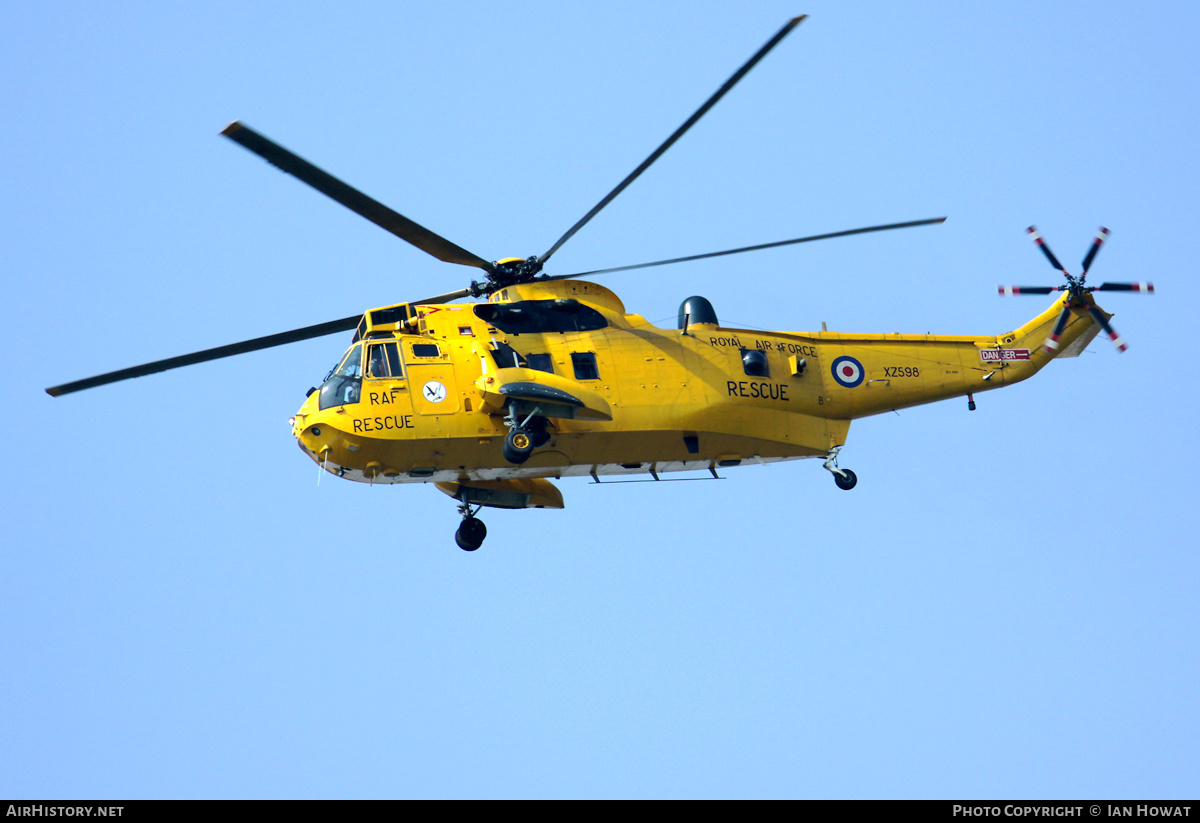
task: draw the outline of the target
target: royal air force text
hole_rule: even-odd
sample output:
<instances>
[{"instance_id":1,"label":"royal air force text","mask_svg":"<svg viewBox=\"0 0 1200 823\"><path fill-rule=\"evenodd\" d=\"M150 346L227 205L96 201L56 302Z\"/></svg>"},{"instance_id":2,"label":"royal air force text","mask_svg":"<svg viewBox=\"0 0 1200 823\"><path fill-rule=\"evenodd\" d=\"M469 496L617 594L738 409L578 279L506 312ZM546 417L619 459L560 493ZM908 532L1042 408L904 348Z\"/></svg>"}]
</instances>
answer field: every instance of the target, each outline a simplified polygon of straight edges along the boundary
<instances>
[{"instance_id":1,"label":"royal air force text","mask_svg":"<svg viewBox=\"0 0 1200 823\"><path fill-rule=\"evenodd\" d=\"M806 357L818 358L817 348L809 345L786 342L774 342L767 340L756 339L752 341L756 349L764 351L777 351L788 354L796 354ZM708 343L713 347L729 347L742 350L747 348L737 336L710 336Z\"/></svg>"},{"instance_id":2,"label":"royal air force text","mask_svg":"<svg viewBox=\"0 0 1200 823\"><path fill-rule=\"evenodd\" d=\"M763 381L727 381L727 395L731 397L753 398L791 402L787 395L788 385ZM817 358L817 348L808 345L757 339L753 341L759 351L776 351L808 357ZM735 348L740 351L746 349L738 336L710 336L709 340L710 346Z\"/></svg>"}]
</instances>

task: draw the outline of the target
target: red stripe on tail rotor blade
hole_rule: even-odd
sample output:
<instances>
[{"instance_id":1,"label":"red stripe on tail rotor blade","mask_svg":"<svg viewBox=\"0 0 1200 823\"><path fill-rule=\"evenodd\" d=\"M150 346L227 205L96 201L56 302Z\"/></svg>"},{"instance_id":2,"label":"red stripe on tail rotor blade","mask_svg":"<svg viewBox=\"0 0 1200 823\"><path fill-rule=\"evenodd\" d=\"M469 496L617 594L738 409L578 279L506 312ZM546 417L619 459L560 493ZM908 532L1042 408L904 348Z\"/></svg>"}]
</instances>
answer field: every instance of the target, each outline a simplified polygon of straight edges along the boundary
<instances>
[{"instance_id":1,"label":"red stripe on tail rotor blade","mask_svg":"<svg viewBox=\"0 0 1200 823\"><path fill-rule=\"evenodd\" d=\"M1071 311L1069 307L1064 307L1057 320L1054 329L1043 345L1043 349L1047 352L1052 354L1056 353L1059 347L1059 340L1069 320Z\"/></svg>"},{"instance_id":2,"label":"red stripe on tail rotor blade","mask_svg":"<svg viewBox=\"0 0 1200 823\"><path fill-rule=\"evenodd\" d=\"M1027 230L1033 240L1042 251L1053 266L1065 275L1067 274L1065 269L1055 256L1043 239L1035 226L1030 226Z\"/></svg>"},{"instance_id":3,"label":"red stripe on tail rotor blade","mask_svg":"<svg viewBox=\"0 0 1200 823\"><path fill-rule=\"evenodd\" d=\"M1136 282L1130 283L1110 282L1106 282L1093 289L1093 291L1121 291L1145 293L1154 293L1155 290L1152 282Z\"/></svg>"},{"instance_id":4,"label":"red stripe on tail rotor blade","mask_svg":"<svg viewBox=\"0 0 1200 823\"><path fill-rule=\"evenodd\" d=\"M997 287L1001 296L1027 295L1040 295L1049 294L1056 291L1061 291L1062 287L1006 286L1002 285Z\"/></svg>"},{"instance_id":5,"label":"red stripe on tail rotor blade","mask_svg":"<svg viewBox=\"0 0 1200 823\"><path fill-rule=\"evenodd\" d=\"M1094 307L1089 307L1089 312L1101 328L1107 333L1118 352L1123 352L1127 350L1128 346L1116 331L1112 327L1100 311Z\"/></svg>"},{"instance_id":6,"label":"red stripe on tail rotor blade","mask_svg":"<svg viewBox=\"0 0 1200 823\"><path fill-rule=\"evenodd\" d=\"M1110 234L1109 230L1102 226L1096 234L1092 245L1084 259L1082 265L1083 272L1082 276L1086 276L1097 253Z\"/></svg>"}]
</instances>

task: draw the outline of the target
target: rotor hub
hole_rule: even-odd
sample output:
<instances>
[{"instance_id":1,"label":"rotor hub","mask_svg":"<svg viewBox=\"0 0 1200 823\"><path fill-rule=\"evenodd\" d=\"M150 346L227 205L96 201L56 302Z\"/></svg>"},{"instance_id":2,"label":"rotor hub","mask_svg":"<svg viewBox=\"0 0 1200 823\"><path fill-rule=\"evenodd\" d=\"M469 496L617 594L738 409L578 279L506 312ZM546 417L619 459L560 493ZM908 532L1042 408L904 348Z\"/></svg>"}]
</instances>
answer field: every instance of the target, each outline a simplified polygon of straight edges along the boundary
<instances>
[{"instance_id":1,"label":"rotor hub","mask_svg":"<svg viewBox=\"0 0 1200 823\"><path fill-rule=\"evenodd\" d=\"M526 259L514 258L507 258L495 261L487 275L488 281L487 285L482 287L489 294L500 289L513 285L532 281L542 270L542 263L537 256L532 256Z\"/></svg>"}]
</instances>

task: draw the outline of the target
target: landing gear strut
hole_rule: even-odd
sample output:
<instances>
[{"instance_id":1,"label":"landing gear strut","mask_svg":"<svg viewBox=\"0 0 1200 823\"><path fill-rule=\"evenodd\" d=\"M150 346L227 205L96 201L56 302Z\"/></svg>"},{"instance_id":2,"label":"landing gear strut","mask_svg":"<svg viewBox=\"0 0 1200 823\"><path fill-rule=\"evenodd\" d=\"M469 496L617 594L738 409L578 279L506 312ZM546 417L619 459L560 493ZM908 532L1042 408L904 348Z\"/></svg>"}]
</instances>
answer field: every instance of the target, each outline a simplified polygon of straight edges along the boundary
<instances>
[{"instance_id":1,"label":"landing gear strut","mask_svg":"<svg viewBox=\"0 0 1200 823\"><path fill-rule=\"evenodd\" d=\"M456 544L465 551L475 551L480 547L486 537L487 531L485 524L475 516L483 506L476 506L473 511L470 504L464 502L459 507L459 512L463 515L463 519L455 534Z\"/></svg>"},{"instance_id":2,"label":"landing gear strut","mask_svg":"<svg viewBox=\"0 0 1200 823\"><path fill-rule=\"evenodd\" d=\"M838 467L837 462L838 454L843 446L836 446L830 450L824 463L824 468L832 473L836 484L840 489L847 490L853 489L857 483L857 478L854 472L848 469L842 469Z\"/></svg>"}]
</instances>

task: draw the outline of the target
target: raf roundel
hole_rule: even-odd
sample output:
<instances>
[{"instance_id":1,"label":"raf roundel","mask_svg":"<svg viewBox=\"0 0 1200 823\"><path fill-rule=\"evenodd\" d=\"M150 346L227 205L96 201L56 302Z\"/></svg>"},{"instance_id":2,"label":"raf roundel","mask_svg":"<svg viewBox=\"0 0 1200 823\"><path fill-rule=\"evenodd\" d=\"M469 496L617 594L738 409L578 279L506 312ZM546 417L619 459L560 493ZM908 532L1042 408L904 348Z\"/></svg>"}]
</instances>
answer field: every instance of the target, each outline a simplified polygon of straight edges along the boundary
<instances>
[{"instance_id":1,"label":"raf roundel","mask_svg":"<svg viewBox=\"0 0 1200 823\"><path fill-rule=\"evenodd\" d=\"M839 385L848 388L856 387L862 383L864 378L864 370L860 362L849 356L841 356L834 360L831 367L832 376Z\"/></svg>"}]
</instances>

